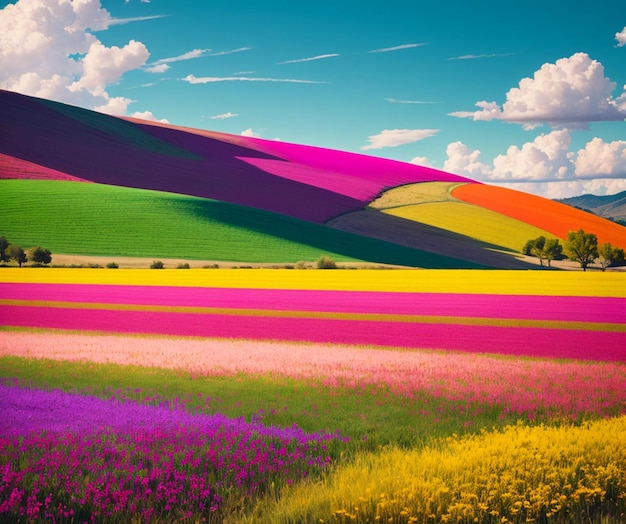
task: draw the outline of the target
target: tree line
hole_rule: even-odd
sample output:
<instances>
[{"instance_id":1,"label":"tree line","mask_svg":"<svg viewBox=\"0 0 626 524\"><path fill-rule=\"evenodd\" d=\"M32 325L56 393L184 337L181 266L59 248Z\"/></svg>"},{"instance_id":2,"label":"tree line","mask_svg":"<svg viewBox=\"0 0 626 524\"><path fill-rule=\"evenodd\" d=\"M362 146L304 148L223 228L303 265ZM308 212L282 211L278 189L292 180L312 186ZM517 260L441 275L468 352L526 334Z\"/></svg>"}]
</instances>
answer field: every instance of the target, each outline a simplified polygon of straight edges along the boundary
<instances>
[{"instance_id":1,"label":"tree line","mask_svg":"<svg viewBox=\"0 0 626 524\"><path fill-rule=\"evenodd\" d=\"M20 268L25 263L30 261L36 264L41 264L45 265L50 263L52 259L52 255L49 249L46 249L38 246L25 250L19 245L9 243L5 237L0 237L0 263L6 263L14 260Z\"/></svg>"},{"instance_id":2,"label":"tree line","mask_svg":"<svg viewBox=\"0 0 626 524\"><path fill-rule=\"evenodd\" d=\"M522 250L523 254L538 257L542 267L544 260L549 268L552 260L559 260L566 258L579 263L583 271L597 259L599 259L601 270L605 271L606 267L624 265L626 261L626 256L624 250L607 242L599 245L597 237L594 233L587 233L582 228L576 231L569 231L563 245L561 245L559 239L540 237L528 240Z\"/></svg>"}]
</instances>

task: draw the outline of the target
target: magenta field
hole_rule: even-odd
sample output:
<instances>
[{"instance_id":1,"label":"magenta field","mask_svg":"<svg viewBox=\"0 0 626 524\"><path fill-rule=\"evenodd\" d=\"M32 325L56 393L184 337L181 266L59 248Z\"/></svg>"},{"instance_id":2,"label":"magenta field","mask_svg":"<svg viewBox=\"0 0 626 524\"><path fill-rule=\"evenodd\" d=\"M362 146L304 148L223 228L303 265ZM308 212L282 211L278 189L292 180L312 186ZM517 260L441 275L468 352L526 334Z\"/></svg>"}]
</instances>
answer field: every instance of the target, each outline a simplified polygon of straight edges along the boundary
<instances>
[{"instance_id":1,"label":"magenta field","mask_svg":"<svg viewBox=\"0 0 626 524\"><path fill-rule=\"evenodd\" d=\"M256 289L74 284L0 283L0 312L3 324L23 327L207 337L274 340L452 350L533 356L622 361L626 359L626 299L617 297L583 297L478 294L380 292L278 289Z\"/></svg>"}]
</instances>

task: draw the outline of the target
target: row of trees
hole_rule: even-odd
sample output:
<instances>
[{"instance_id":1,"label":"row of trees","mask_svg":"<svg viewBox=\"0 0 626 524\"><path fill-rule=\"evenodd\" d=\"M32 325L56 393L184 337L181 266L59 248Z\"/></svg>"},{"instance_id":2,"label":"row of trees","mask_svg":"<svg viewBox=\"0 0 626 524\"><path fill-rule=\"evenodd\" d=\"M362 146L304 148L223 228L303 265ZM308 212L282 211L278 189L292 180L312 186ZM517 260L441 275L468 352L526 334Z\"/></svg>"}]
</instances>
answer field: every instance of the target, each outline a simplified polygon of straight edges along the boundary
<instances>
[{"instance_id":1,"label":"row of trees","mask_svg":"<svg viewBox=\"0 0 626 524\"><path fill-rule=\"evenodd\" d=\"M19 245L9 243L5 237L0 237L0 263L5 263L14 260L20 267L29 260L36 264L50 264L52 257L50 250L38 246L25 250Z\"/></svg>"},{"instance_id":2,"label":"row of trees","mask_svg":"<svg viewBox=\"0 0 626 524\"><path fill-rule=\"evenodd\" d=\"M596 234L585 232L582 228L577 231L569 231L563 246L558 239L541 236L535 239L528 240L523 249L523 254L539 258L541 266L545 260L549 268L552 260L559 260L565 258L578 262L584 272L589 265L599 258L600 266L603 272L608 267L626 264L626 256L624 250L607 242L599 245Z\"/></svg>"}]
</instances>

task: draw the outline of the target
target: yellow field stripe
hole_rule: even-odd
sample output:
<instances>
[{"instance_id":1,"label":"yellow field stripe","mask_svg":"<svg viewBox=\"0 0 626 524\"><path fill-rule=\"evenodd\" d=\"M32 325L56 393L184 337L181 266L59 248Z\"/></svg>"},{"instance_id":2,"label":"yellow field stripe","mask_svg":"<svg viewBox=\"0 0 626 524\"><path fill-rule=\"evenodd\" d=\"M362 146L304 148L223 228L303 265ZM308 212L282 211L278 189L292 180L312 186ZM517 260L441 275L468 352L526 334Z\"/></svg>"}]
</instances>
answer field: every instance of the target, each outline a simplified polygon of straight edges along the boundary
<instances>
[{"instance_id":1,"label":"yellow field stripe","mask_svg":"<svg viewBox=\"0 0 626 524\"><path fill-rule=\"evenodd\" d=\"M200 269L178 270L125 269L49 268L43 269L21 268L0 268L0 282L27 283L134 285L141 286L166 286L324 290L461 293L615 297L626 298L626 272L521 270L334 270L239 269Z\"/></svg>"},{"instance_id":2,"label":"yellow field stripe","mask_svg":"<svg viewBox=\"0 0 626 524\"><path fill-rule=\"evenodd\" d=\"M260 309L175 306L74 302L56 301L36 301L0 299L0 306L12 306L42 308L54 308L84 310L128 311L209 315L226 315L230 316L314 319L411 323L491 326L498 327L535 328L617 332L626 332L626 324L612 323L525 319L507 318L413 315L374 313L363 313L279 310Z\"/></svg>"}]
</instances>

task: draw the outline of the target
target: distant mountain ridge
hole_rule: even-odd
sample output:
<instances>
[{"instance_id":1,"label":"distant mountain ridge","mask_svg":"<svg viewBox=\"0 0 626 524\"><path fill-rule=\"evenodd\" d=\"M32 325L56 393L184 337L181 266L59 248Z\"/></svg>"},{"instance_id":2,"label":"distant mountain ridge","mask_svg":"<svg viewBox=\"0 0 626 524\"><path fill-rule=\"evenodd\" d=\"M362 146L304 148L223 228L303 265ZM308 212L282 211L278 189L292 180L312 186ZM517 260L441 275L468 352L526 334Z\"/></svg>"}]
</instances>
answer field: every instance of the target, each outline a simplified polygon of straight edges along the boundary
<instances>
[{"instance_id":1,"label":"distant mountain ridge","mask_svg":"<svg viewBox=\"0 0 626 524\"><path fill-rule=\"evenodd\" d=\"M614 195L608 195L602 196L590 194L586 194L578 196L561 199L556 201L593 213L597 215L620 223L626 226L626 190Z\"/></svg>"}]
</instances>

